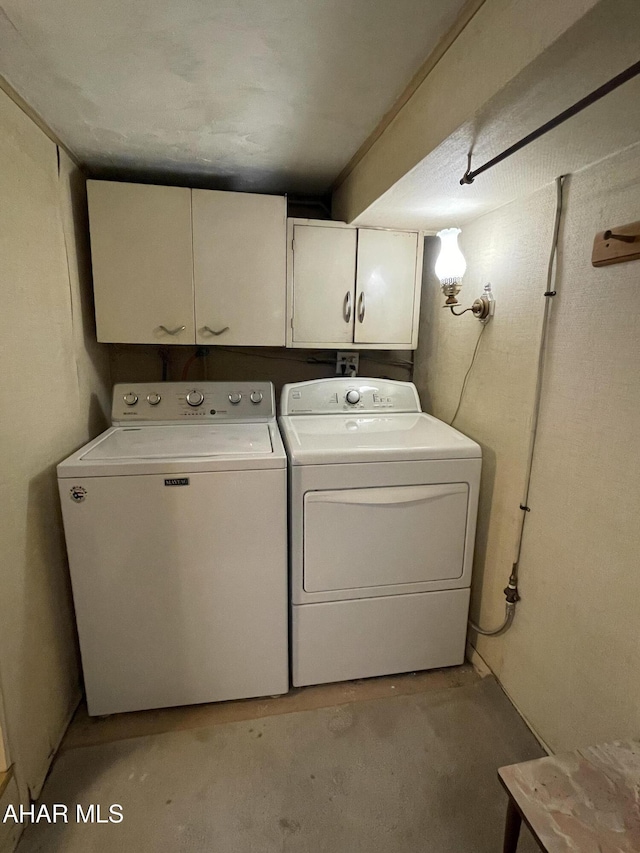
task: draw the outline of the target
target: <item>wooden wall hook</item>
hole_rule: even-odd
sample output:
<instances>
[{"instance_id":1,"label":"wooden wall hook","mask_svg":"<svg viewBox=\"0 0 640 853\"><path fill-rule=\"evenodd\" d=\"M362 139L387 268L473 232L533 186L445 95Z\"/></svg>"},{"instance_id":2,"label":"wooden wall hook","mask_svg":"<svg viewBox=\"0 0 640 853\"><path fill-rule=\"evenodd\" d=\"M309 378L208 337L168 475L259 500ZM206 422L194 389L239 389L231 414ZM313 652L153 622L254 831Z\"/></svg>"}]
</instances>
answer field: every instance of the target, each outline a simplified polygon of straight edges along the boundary
<instances>
[{"instance_id":1,"label":"wooden wall hook","mask_svg":"<svg viewBox=\"0 0 640 853\"><path fill-rule=\"evenodd\" d=\"M640 259L640 220L624 225L615 227L596 234L593 247L592 258L592 265L596 267Z\"/></svg>"},{"instance_id":2,"label":"wooden wall hook","mask_svg":"<svg viewBox=\"0 0 640 853\"><path fill-rule=\"evenodd\" d=\"M607 240L613 239L616 240L620 240L624 242L631 243L635 242L637 238L637 235L629 235L614 233L610 230L604 231L604 239Z\"/></svg>"}]
</instances>

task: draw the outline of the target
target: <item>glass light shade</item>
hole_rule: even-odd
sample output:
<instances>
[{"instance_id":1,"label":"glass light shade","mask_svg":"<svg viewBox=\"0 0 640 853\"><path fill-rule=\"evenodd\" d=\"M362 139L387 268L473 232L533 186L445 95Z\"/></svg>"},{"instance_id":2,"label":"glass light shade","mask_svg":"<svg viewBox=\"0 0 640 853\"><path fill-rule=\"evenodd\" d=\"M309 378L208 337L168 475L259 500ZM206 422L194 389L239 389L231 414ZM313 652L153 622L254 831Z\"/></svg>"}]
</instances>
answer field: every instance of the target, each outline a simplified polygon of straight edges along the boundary
<instances>
[{"instance_id":1,"label":"glass light shade","mask_svg":"<svg viewBox=\"0 0 640 853\"><path fill-rule=\"evenodd\" d=\"M435 272L442 286L455 284L459 285L466 271L466 261L458 245L458 236L462 230L458 228L449 228L440 231L437 235L441 241L441 249L435 264Z\"/></svg>"}]
</instances>

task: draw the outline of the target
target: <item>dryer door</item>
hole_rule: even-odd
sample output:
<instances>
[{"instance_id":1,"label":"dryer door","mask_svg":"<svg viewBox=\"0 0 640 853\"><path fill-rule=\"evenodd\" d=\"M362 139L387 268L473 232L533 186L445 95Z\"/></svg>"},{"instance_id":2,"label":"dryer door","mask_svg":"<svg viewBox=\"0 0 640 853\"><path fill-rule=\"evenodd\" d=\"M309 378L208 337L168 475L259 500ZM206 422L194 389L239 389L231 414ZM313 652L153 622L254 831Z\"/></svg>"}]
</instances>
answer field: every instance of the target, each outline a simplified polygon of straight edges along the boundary
<instances>
[{"instance_id":1,"label":"dryer door","mask_svg":"<svg viewBox=\"0 0 640 853\"><path fill-rule=\"evenodd\" d=\"M455 579L462 576L469 490L467 483L435 484L307 492L304 499L304 590L310 592L372 588Z\"/></svg>"}]
</instances>

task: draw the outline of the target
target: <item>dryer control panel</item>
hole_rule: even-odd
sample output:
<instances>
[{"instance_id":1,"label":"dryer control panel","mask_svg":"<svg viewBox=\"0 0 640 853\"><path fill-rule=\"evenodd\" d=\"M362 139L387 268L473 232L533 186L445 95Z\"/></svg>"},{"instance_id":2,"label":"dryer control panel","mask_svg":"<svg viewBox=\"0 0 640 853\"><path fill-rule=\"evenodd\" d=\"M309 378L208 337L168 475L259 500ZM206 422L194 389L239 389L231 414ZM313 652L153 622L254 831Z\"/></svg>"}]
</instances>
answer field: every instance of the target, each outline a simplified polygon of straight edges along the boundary
<instances>
[{"instance_id":1,"label":"dryer control panel","mask_svg":"<svg viewBox=\"0 0 640 853\"><path fill-rule=\"evenodd\" d=\"M355 377L351 378L339 377L285 385L282 392L281 403L281 415L312 414L327 414L347 412L371 413L386 412L421 412L421 406L416 387L413 383L391 380Z\"/></svg>"},{"instance_id":2,"label":"dryer control panel","mask_svg":"<svg viewBox=\"0 0 640 853\"><path fill-rule=\"evenodd\" d=\"M266 421L275 419L275 395L273 383L267 382L205 382L167 382L118 384L114 386L112 406L112 424L119 425L132 422L156 424Z\"/></svg>"}]
</instances>

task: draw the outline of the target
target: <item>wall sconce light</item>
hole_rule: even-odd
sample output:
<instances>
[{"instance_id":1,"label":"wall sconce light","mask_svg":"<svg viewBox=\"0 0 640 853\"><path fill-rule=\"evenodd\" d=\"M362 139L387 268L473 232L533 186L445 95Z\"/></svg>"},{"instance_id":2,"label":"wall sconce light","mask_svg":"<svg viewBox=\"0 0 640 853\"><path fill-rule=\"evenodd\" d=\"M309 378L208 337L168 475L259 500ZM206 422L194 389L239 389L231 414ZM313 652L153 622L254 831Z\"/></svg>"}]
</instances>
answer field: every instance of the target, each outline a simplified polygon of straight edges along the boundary
<instances>
[{"instance_id":1,"label":"wall sconce light","mask_svg":"<svg viewBox=\"0 0 640 853\"><path fill-rule=\"evenodd\" d=\"M441 249L435 264L435 272L440 282L443 293L446 297L445 308L449 308L456 317L470 310L478 320L485 323L494 315L495 302L490 284L485 285L483 295L475 300L471 307L458 312L454 311L454 306L459 304L457 298L462 285L462 279L466 270L466 262L458 243L458 236L462 230L458 228L450 228L439 231L437 235L441 242Z\"/></svg>"}]
</instances>

